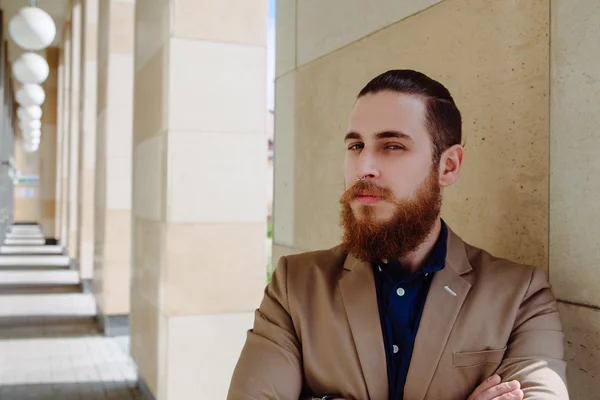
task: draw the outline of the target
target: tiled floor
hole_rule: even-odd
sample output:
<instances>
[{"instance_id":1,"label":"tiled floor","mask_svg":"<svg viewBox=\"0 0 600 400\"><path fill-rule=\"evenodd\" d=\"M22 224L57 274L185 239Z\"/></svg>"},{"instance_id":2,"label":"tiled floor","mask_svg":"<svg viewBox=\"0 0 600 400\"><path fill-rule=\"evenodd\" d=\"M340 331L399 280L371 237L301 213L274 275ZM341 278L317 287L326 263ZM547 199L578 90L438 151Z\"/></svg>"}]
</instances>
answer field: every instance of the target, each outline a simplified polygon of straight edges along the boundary
<instances>
[{"instance_id":1,"label":"tiled floor","mask_svg":"<svg viewBox=\"0 0 600 400\"><path fill-rule=\"evenodd\" d=\"M92 295L79 293L13 294L7 287L19 282L18 272L11 271L9 282L0 282L0 400L123 400L142 399L137 389L136 367L129 356L129 336L109 338L99 334L94 321L95 307ZM45 272L38 279L56 286L73 284L72 276L62 273L62 281L59 273L53 278L50 272ZM36 280L28 270L22 277L24 281Z\"/></svg>"}]
</instances>

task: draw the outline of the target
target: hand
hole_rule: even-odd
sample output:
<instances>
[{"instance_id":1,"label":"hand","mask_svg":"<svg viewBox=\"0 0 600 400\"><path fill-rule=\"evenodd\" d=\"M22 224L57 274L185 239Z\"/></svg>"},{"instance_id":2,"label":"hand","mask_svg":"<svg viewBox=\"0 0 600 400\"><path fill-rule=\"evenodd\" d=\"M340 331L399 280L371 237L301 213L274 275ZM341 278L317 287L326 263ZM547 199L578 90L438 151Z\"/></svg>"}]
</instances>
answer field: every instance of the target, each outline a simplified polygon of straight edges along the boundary
<instances>
[{"instance_id":1,"label":"hand","mask_svg":"<svg viewBox=\"0 0 600 400\"><path fill-rule=\"evenodd\" d=\"M493 375L478 386L473 393L469 396L467 400L521 400L524 398L524 394L522 390L520 390L520 383L515 380L501 384L501 379L499 375Z\"/></svg>"}]
</instances>

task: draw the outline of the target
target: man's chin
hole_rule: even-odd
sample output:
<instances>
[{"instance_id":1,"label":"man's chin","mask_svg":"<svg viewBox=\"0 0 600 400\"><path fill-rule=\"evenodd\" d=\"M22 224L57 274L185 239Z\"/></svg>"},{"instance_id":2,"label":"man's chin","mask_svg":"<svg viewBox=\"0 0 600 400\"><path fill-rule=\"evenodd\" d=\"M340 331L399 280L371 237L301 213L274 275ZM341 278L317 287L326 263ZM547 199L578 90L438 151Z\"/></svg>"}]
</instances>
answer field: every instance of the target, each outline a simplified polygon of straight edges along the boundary
<instances>
[{"instance_id":1,"label":"man's chin","mask_svg":"<svg viewBox=\"0 0 600 400\"><path fill-rule=\"evenodd\" d=\"M366 222L385 223L391 221L393 217L393 213L376 206L362 206L353 207L353 214L355 219L360 222Z\"/></svg>"}]
</instances>

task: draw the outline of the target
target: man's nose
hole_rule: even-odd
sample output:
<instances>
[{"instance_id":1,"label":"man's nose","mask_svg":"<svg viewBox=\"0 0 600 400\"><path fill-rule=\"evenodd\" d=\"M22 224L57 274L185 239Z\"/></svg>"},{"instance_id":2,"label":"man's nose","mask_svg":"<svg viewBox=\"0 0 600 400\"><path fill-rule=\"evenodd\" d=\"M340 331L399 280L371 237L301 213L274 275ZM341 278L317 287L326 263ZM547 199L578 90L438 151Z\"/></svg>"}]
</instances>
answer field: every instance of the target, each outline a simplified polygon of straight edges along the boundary
<instances>
[{"instance_id":1,"label":"man's nose","mask_svg":"<svg viewBox=\"0 0 600 400\"><path fill-rule=\"evenodd\" d=\"M357 179L365 178L366 179L374 179L379 177L379 171L376 160L370 152L363 150L359 156L357 165L356 172Z\"/></svg>"}]
</instances>

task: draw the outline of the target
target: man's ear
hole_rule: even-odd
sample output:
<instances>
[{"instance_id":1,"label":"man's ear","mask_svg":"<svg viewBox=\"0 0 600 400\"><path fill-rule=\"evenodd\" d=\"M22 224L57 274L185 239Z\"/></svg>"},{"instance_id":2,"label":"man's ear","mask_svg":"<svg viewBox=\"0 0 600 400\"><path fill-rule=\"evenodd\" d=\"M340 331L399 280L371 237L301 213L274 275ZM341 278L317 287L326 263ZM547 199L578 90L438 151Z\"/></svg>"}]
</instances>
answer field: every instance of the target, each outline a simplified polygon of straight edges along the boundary
<instances>
[{"instance_id":1,"label":"man's ear","mask_svg":"<svg viewBox=\"0 0 600 400\"><path fill-rule=\"evenodd\" d=\"M440 178L439 182L442 187L446 187L451 185L458 179L463 160L464 152L462 145L457 144L447 149L442 155L440 161Z\"/></svg>"}]
</instances>

